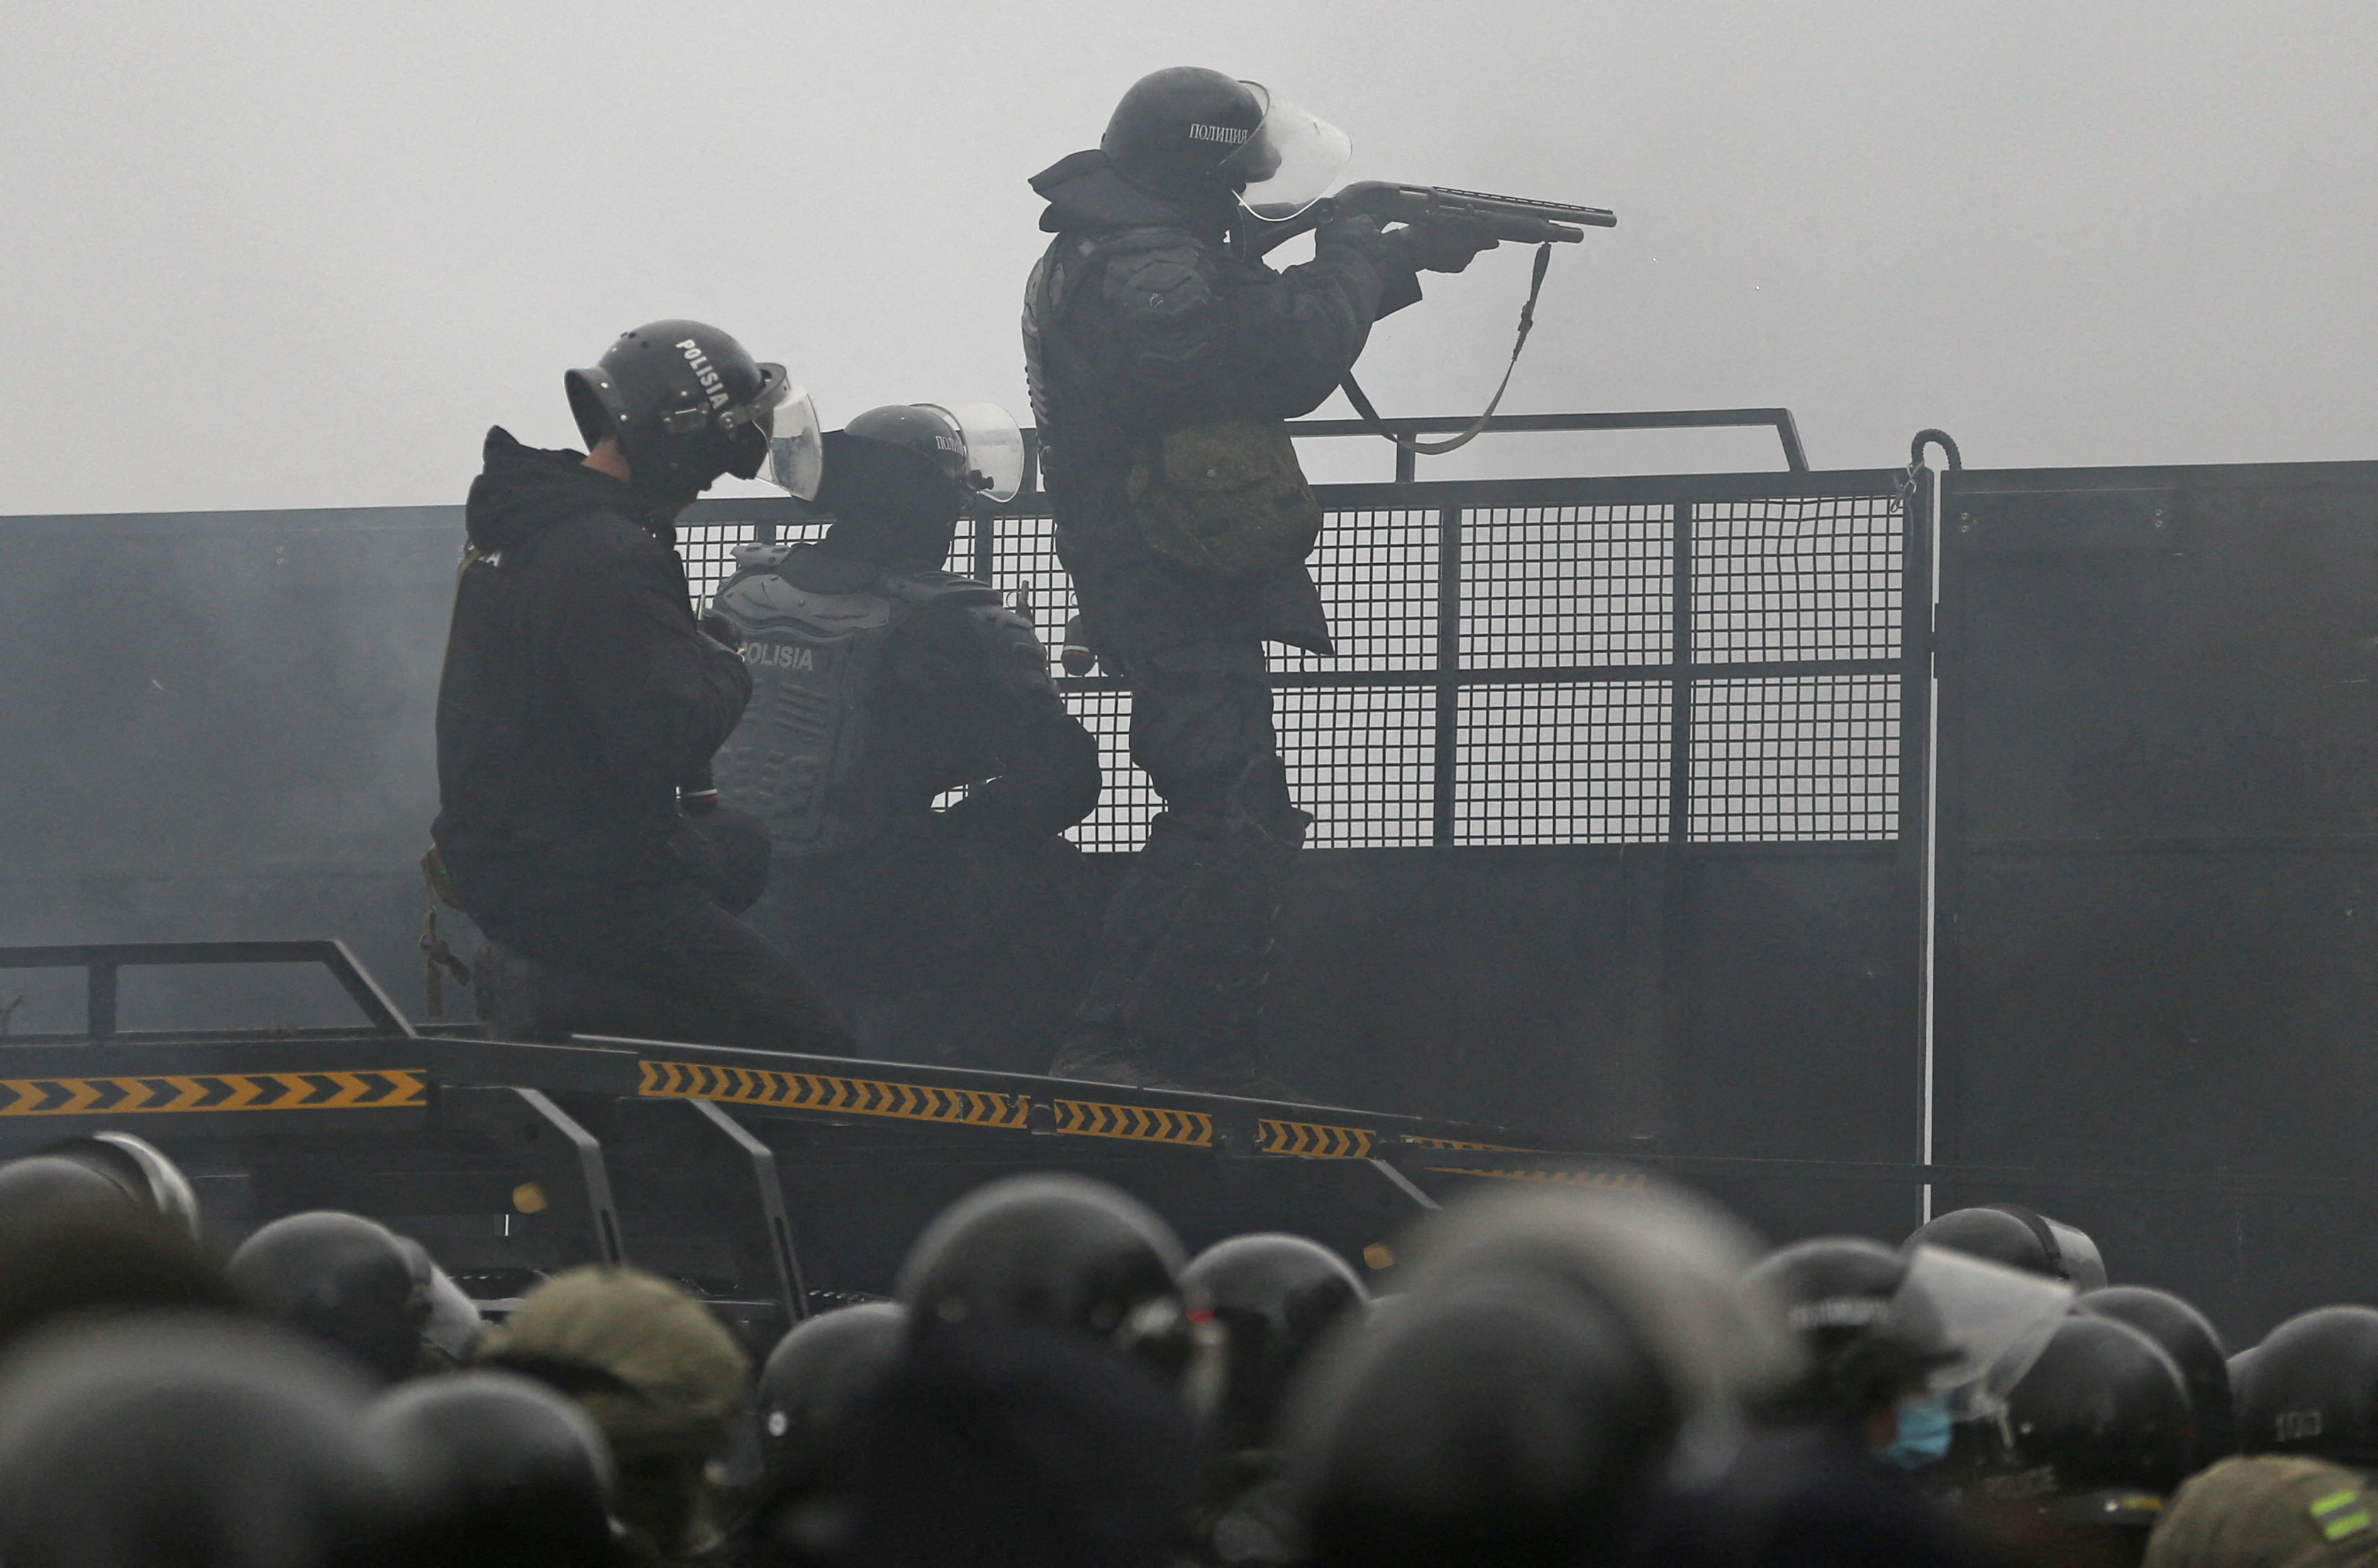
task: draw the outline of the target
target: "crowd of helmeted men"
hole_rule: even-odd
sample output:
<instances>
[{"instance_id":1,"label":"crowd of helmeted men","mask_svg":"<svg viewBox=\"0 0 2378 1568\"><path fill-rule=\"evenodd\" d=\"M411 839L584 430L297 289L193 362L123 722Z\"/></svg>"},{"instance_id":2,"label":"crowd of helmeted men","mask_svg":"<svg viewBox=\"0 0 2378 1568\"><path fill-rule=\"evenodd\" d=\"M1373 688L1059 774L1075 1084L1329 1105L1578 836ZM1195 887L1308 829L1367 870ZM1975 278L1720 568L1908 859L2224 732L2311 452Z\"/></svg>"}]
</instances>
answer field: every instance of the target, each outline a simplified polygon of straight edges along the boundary
<instances>
[{"instance_id":1,"label":"crowd of helmeted men","mask_svg":"<svg viewBox=\"0 0 2378 1568\"><path fill-rule=\"evenodd\" d=\"M2378 1562L2378 1310L2337 1305L2302 1314L2233 1358L2205 1317L2168 1292L2116 1284L2085 1234L2012 1203L1951 1212L1898 1244L1831 1237L1764 1251L1735 1218L1691 1192L1657 1184L1515 1185L1431 1213L1358 1269L1318 1242L1276 1232L1229 1237L1193 1257L1140 1200L1072 1174L1010 1176L959 1199L915 1239L891 1298L816 1311L762 1354L681 1284L629 1267L569 1269L505 1304L474 1302L419 1245L363 1215L321 1210L273 1219L232 1247L207 1234L186 1179L142 1139L101 1132L0 1167L0 1562L11 1567L721 1564L728 1568L1111 1568L1768 1564L2136 1564L2189 1568Z\"/></svg>"}]
</instances>

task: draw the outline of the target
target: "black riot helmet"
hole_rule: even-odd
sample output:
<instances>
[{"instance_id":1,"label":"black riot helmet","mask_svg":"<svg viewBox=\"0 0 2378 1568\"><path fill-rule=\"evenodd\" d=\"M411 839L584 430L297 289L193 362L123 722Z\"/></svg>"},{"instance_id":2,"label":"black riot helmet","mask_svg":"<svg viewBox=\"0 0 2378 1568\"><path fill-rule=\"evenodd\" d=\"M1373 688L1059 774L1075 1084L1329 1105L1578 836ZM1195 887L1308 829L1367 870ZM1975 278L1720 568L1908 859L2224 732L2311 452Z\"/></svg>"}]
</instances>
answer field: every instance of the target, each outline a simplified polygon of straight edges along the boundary
<instances>
[{"instance_id":1,"label":"black riot helmet","mask_svg":"<svg viewBox=\"0 0 2378 1568\"><path fill-rule=\"evenodd\" d=\"M2302 1454L2359 1468L2378 1467L2378 1309L2342 1304L2305 1312L2279 1325L2252 1352L2238 1386L2236 1413L2239 1444L2242 1452Z\"/></svg>"},{"instance_id":2,"label":"black riot helmet","mask_svg":"<svg viewBox=\"0 0 2378 1568\"><path fill-rule=\"evenodd\" d=\"M2077 1291L2097 1290L2108 1284L2104 1263L2096 1243L2086 1233L2016 1203L1991 1203L1950 1212L1934 1218L1907 1238L1906 1248L1927 1242L2069 1283Z\"/></svg>"},{"instance_id":3,"label":"black riot helmet","mask_svg":"<svg viewBox=\"0 0 2378 1568\"><path fill-rule=\"evenodd\" d=\"M1777 1398L1778 1415L1832 1422L1856 1421L1878 1405L1890 1403L1957 1358L1934 1303L1911 1279L1908 1257L1864 1238L1823 1238L1796 1243L1771 1253L1746 1275L1746 1285L1774 1304L1807 1356L1800 1375Z\"/></svg>"},{"instance_id":4,"label":"black riot helmet","mask_svg":"<svg viewBox=\"0 0 2378 1568\"><path fill-rule=\"evenodd\" d=\"M680 506L725 474L754 479L768 458L774 412L791 390L783 365L757 363L732 336L703 323L680 319L654 322L623 334L592 368L570 370L564 378L572 413L590 450L607 437L616 437L634 475L635 488L657 501Z\"/></svg>"},{"instance_id":5,"label":"black riot helmet","mask_svg":"<svg viewBox=\"0 0 2378 1568\"><path fill-rule=\"evenodd\" d=\"M614 1561L612 1506L616 1480L613 1458L600 1430L576 1402L519 1374L481 1370L415 1381L392 1389L368 1407L363 1433L379 1446L414 1525L405 1561L428 1568L602 1568Z\"/></svg>"},{"instance_id":6,"label":"black riot helmet","mask_svg":"<svg viewBox=\"0 0 2378 1568\"><path fill-rule=\"evenodd\" d=\"M2120 1321L2138 1330L2163 1348L2181 1371L2190 1397L2193 1422L2188 1468L2193 1473L2238 1449L2233 1398L2225 1348L2217 1331L2200 1311L2177 1296L2144 1286L2110 1287L2084 1294L2075 1302L2075 1311Z\"/></svg>"},{"instance_id":7,"label":"black riot helmet","mask_svg":"<svg viewBox=\"0 0 2378 1568\"><path fill-rule=\"evenodd\" d=\"M1367 1291L1351 1268L1335 1251L1304 1238L1276 1232L1231 1237L1198 1254L1181 1275L1185 1288L1207 1301L1227 1336L1227 1382L1218 1416L1217 1444L1226 1451L1255 1449L1264 1445L1291 1380L1324 1337L1367 1302Z\"/></svg>"},{"instance_id":8,"label":"black riot helmet","mask_svg":"<svg viewBox=\"0 0 2378 1568\"><path fill-rule=\"evenodd\" d=\"M845 1447L854 1412L902 1354L907 1338L907 1312L895 1302L869 1302L822 1313L788 1332L772 1351L759 1377L756 1400L769 1478L777 1488L799 1487L825 1468Z\"/></svg>"},{"instance_id":9,"label":"black riot helmet","mask_svg":"<svg viewBox=\"0 0 2378 1568\"><path fill-rule=\"evenodd\" d=\"M383 1562L395 1516L387 1471L356 1426L367 1392L350 1369L295 1335L223 1314L147 1312L65 1323L11 1357L0 1383L0 1552L11 1568L145 1568L157 1564L234 1564L241 1568L354 1568Z\"/></svg>"},{"instance_id":10,"label":"black riot helmet","mask_svg":"<svg viewBox=\"0 0 2378 1568\"><path fill-rule=\"evenodd\" d=\"M1286 1423L1289 1482L1310 1532L1310 1560L1320 1568L1426 1568L1450 1562L1495 1568L1591 1562L1624 1527L1676 1433L1680 1406L1654 1353L1620 1312L1547 1280L1504 1279L1411 1296L1330 1353L1297 1394Z\"/></svg>"},{"instance_id":11,"label":"black riot helmet","mask_svg":"<svg viewBox=\"0 0 2378 1568\"><path fill-rule=\"evenodd\" d=\"M125 1218L140 1213L142 1206L138 1198L121 1179L86 1161L57 1155L36 1155L0 1164L0 1226L30 1227Z\"/></svg>"},{"instance_id":12,"label":"black riot helmet","mask_svg":"<svg viewBox=\"0 0 2378 1568\"><path fill-rule=\"evenodd\" d=\"M200 1217L195 1193L187 1179L170 1157L144 1139L121 1131L106 1131L66 1138L43 1147L39 1154L77 1161L112 1178L124 1187L139 1206L196 1241L201 1238Z\"/></svg>"},{"instance_id":13,"label":"black riot helmet","mask_svg":"<svg viewBox=\"0 0 2378 1568\"><path fill-rule=\"evenodd\" d=\"M928 405L905 404L879 406L853 418L846 427L849 433L904 447L922 454L950 485L954 517L967 495L966 441L947 415Z\"/></svg>"},{"instance_id":14,"label":"black riot helmet","mask_svg":"<svg viewBox=\"0 0 2378 1568\"><path fill-rule=\"evenodd\" d=\"M1193 1346L1189 1309L1176 1278L1186 1259L1169 1226L1138 1201L1107 1185L1068 1174L1042 1173L1008 1178L979 1188L940 1214L915 1242L900 1272L896 1294L911 1313L911 1335L925 1336L946 1325L1014 1323L1090 1335L1176 1374L1187 1370Z\"/></svg>"},{"instance_id":15,"label":"black riot helmet","mask_svg":"<svg viewBox=\"0 0 2378 1568\"><path fill-rule=\"evenodd\" d=\"M233 1285L268 1314L343 1350L384 1382L400 1380L416 1371L434 1307L432 1265L419 1247L364 1216L334 1211L314 1211L282 1217L258 1229L234 1253L227 1270Z\"/></svg>"},{"instance_id":16,"label":"black riot helmet","mask_svg":"<svg viewBox=\"0 0 2378 1568\"><path fill-rule=\"evenodd\" d=\"M2029 1504L2066 1525L2151 1527L2185 1473L2192 1413L2182 1374L2168 1355L2144 1334L2109 1317L2072 1316L2062 1320L1998 1414L1992 1449L1981 1461L1985 1490L2005 1502Z\"/></svg>"},{"instance_id":17,"label":"black riot helmet","mask_svg":"<svg viewBox=\"0 0 2378 1568\"><path fill-rule=\"evenodd\" d=\"M1222 73L1200 67L1180 66L1156 71L1135 82L1118 103L1099 144L1110 165L1130 184L1156 195L1182 198L1236 188L1223 166L1253 138L1264 120L1265 100L1256 90Z\"/></svg>"},{"instance_id":18,"label":"black riot helmet","mask_svg":"<svg viewBox=\"0 0 2378 1568\"><path fill-rule=\"evenodd\" d=\"M1012 416L994 403L888 405L871 410L822 438L825 469L815 500L837 521L832 548L836 553L906 569L938 569L947 557L955 523L977 501L1005 502L1018 492L1026 462L1025 439Z\"/></svg>"},{"instance_id":19,"label":"black riot helmet","mask_svg":"<svg viewBox=\"0 0 2378 1568\"><path fill-rule=\"evenodd\" d=\"M843 430L824 436L825 473L817 500L836 521L832 547L837 552L893 568L939 569L948 556L955 525L967 508L964 440L943 414L918 405L887 405L859 415Z\"/></svg>"}]
</instances>

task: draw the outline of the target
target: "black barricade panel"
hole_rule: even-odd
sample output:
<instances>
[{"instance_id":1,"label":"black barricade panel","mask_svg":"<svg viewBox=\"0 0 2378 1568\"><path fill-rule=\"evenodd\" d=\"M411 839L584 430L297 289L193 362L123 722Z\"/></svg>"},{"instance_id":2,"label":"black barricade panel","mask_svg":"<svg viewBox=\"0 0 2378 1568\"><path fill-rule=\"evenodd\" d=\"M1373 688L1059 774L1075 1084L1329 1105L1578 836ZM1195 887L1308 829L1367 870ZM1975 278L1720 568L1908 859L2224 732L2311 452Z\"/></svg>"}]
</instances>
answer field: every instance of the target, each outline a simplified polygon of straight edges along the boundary
<instances>
[{"instance_id":1,"label":"black barricade panel","mask_svg":"<svg viewBox=\"0 0 2378 1568\"><path fill-rule=\"evenodd\" d=\"M2378 1076L2369 1042L2378 1010L2378 463L1952 474L1942 491L1940 1057L1941 1157L2008 1167L2192 1172L2216 1190L2227 1179L2378 1176L2367 1110ZM2115 1277L2168 1286L2204 1304L2232 1335L2257 1335L2281 1315L2369 1292L2361 1265L2299 1224L2309 1208L2345 1230L2372 1216L2336 1195L2121 1193L2055 1189L1943 1194L1944 1202L2012 1196L2097 1230Z\"/></svg>"},{"instance_id":2,"label":"black barricade panel","mask_svg":"<svg viewBox=\"0 0 2378 1568\"><path fill-rule=\"evenodd\" d=\"M1927 569L1909 541L1910 476L1874 472L1334 486L1315 569L1341 647L1331 660L1275 649L1279 725L1295 793L1317 819L1287 916L1264 1030L1279 1070L1332 1098L1384 1109L1518 1125L1613 1151L1905 1161L1916 1156L1916 857L1904 822L1920 808L1905 602ZM0 521L16 673L5 700L18 744L0 766L0 937L28 942L314 936L343 938L409 1009L421 1002L419 856L435 803L431 716L461 535L459 509ZM1033 615L1052 652L1073 604L1046 519L1027 498L959 544L954 565L985 571ZM1108 795L1075 838L1111 877L1157 806L1128 758L1128 691L1097 675L1061 685L1106 750ZM293 1028L322 1023L246 977L186 981L144 976L134 1026ZM1906 1227L1909 1193L1749 1185L1742 1201L1776 1229ZM689 512L680 540L698 597L724 580L739 542L812 533L784 504L716 502ZM79 994L52 986L16 1032L74 1028Z\"/></svg>"},{"instance_id":3,"label":"black barricade panel","mask_svg":"<svg viewBox=\"0 0 2378 1568\"><path fill-rule=\"evenodd\" d=\"M416 859L437 805L431 718L462 533L459 508L32 519L0 521L0 623L7 627L10 672L0 700L0 936L21 942L344 936L380 975L401 976L421 916ZM349 1020L335 1000L254 994L252 978L159 973L142 1011L187 1024L293 1026ZM29 1002L18 1033L73 1026Z\"/></svg>"}]
</instances>

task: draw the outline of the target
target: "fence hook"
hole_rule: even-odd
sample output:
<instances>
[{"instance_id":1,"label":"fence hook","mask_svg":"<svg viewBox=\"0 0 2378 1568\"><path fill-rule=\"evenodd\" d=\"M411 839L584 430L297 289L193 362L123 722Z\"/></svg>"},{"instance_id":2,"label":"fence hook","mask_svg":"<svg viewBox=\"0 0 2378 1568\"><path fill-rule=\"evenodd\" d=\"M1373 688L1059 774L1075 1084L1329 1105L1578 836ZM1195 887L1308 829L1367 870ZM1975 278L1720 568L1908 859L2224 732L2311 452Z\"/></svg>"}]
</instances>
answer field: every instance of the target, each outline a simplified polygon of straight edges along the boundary
<instances>
[{"instance_id":1,"label":"fence hook","mask_svg":"<svg viewBox=\"0 0 2378 1568\"><path fill-rule=\"evenodd\" d=\"M1921 466L1924 461L1924 449L1928 443L1939 445L1945 455L1948 470L1960 471L1964 465L1956 441L1945 432L1937 428L1927 427L1918 431L1911 440L1910 454L1911 467Z\"/></svg>"}]
</instances>

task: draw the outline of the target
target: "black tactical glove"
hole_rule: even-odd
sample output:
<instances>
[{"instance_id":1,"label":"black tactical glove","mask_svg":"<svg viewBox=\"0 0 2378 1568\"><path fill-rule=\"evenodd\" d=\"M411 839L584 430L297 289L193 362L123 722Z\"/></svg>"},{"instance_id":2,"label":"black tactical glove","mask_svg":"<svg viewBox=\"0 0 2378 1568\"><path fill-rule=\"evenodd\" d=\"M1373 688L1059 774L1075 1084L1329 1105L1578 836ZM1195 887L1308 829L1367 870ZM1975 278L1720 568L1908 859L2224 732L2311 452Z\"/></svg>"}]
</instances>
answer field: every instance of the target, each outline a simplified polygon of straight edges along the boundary
<instances>
[{"instance_id":1,"label":"black tactical glove","mask_svg":"<svg viewBox=\"0 0 2378 1568\"><path fill-rule=\"evenodd\" d=\"M1483 224L1452 220L1403 226L1385 237L1384 245L1413 269L1447 273L1462 272L1477 254L1498 247L1498 243Z\"/></svg>"},{"instance_id":2,"label":"black tactical glove","mask_svg":"<svg viewBox=\"0 0 2378 1568\"><path fill-rule=\"evenodd\" d=\"M1362 214L1350 214L1321 224L1315 231L1316 256L1334 246L1351 248L1375 257L1384 256L1388 244L1380 223L1375 218Z\"/></svg>"},{"instance_id":3,"label":"black tactical glove","mask_svg":"<svg viewBox=\"0 0 2378 1568\"><path fill-rule=\"evenodd\" d=\"M703 613L699 617L699 628L703 634L729 650L739 650L742 639L739 628L724 615L715 610Z\"/></svg>"}]
</instances>

